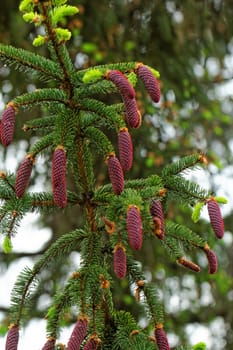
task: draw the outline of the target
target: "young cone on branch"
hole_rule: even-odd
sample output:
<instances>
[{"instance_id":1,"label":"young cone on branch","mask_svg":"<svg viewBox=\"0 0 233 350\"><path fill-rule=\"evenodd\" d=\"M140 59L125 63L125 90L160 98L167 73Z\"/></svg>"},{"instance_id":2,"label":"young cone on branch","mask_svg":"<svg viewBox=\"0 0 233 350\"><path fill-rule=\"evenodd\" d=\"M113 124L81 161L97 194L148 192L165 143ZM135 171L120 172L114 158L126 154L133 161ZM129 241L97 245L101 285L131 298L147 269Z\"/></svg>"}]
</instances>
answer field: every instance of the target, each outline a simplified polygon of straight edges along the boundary
<instances>
[{"instance_id":1,"label":"young cone on branch","mask_svg":"<svg viewBox=\"0 0 233 350\"><path fill-rule=\"evenodd\" d=\"M43 347L42 350L55 350L55 339L51 337L46 341L46 342Z\"/></svg>"},{"instance_id":2,"label":"young cone on branch","mask_svg":"<svg viewBox=\"0 0 233 350\"><path fill-rule=\"evenodd\" d=\"M62 145L58 145L53 154L52 161L52 189L55 203L58 207L63 208L66 206L67 202L66 180L66 154L64 149Z\"/></svg>"},{"instance_id":3,"label":"young cone on branch","mask_svg":"<svg viewBox=\"0 0 233 350\"><path fill-rule=\"evenodd\" d=\"M196 272L200 272L200 267L196 264L191 261L186 259L182 257L178 259L178 263L191 270Z\"/></svg>"},{"instance_id":4,"label":"young cone on branch","mask_svg":"<svg viewBox=\"0 0 233 350\"><path fill-rule=\"evenodd\" d=\"M212 274L216 273L218 266L217 256L216 255L214 251L210 249L210 248L207 243L203 248L207 258L208 262L209 269L209 273Z\"/></svg>"},{"instance_id":5,"label":"young cone on branch","mask_svg":"<svg viewBox=\"0 0 233 350\"><path fill-rule=\"evenodd\" d=\"M119 243L115 246L114 251L114 271L116 275L119 279L123 279L125 277L126 273L127 266L126 263L126 256L125 249L121 243Z\"/></svg>"},{"instance_id":6,"label":"young cone on branch","mask_svg":"<svg viewBox=\"0 0 233 350\"><path fill-rule=\"evenodd\" d=\"M142 245L142 223L141 219L140 210L137 206L133 205L130 205L127 210L127 229L129 241L131 248L135 249L136 250L140 250Z\"/></svg>"},{"instance_id":7,"label":"young cone on branch","mask_svg":"<svg viewBox=\"0 0 233 350\"><path fill-rule=\"evenodd\" d=\"M80 315L75 325L71 335L68 342L67 346L67 350L79 350L82 343L87 333L88 326L89 320L87 315Z\"/></svg>"},{"instance_id":8,"label":"young cone on branch","mask_svg":"<svg viewBox=\"0 0 233 350\"><path fill-rule=\"evenodd\" d=\"M113 152L107 156L107 161L109 176L110 180L112 184L113 192L117 195L119 195L124 189L124 176L122 168L120 162Z\"/></svg>"},{"instance_id":9,"label":"young cone on branch","mask_svg":"<svg viewBox=\"0 0 233 350\"><path fill-rule=\"evenodd\" d=\"M4 146L8 146L11 142L13 138L15 121L16 110L12 105L8 105L8 107L3 111L2 115L1 124L1 129L0 127L1 132L0 134L2 143Z\"/></svg>"},{"instance_id":10,"label":"young cone on branch","mask_svg":"<svg viewBox=\"0 0 233 350\"><path fill-rule=\"evenodd\" d=\"M107 79L108 79L114 83L119 90L123 98L127 98L131 99L135 98L135 92L133 87L125 75L121 72L117 70L110 70L107 74Z\"/></svg>"},{"instance_id":11,"label":"young cone on branch","mask_svg":"<svg viewBox=\"0 0 233 350\"><path fill-rule=\"evenodd\" d=\"M136 72L136 73L140 78L144 84L146 89L150 96L152 100L153 101L157 103L160 99L160 87L158 82L151 70L146 66L140 63L137 65Z\"/></svg>"},{"instance_id":12,"label":"young cone on branch","mask_svg":"<svg viewBox=\"0 0 233 350\"><path fill-rule=\"evenodd\" d=\"M27 188L29 183L33 165L35 161L34 155L28 154L22 162L17 171L16 177L15 188L15 192L18 198L21 198L24 194Z\"/></svg>"},{"instance_id":13,"label":"young cone on branch","mask_svg":"<svg viewBox=\"0 0 233 350\"><path fill-rule=\"evenodd\" d=\"M131 99L132 98L124 98L123 100L125 108L125 116L127 124L132 128L139 128L141 124L141 115L139 110L138 109L137 103L135 98Z\"/></svg>"},{"instance_id":14,"label":"young cone on branch","mask_svg":"<svg viewBox=\"0 0 233 350\"><path fill-rule=\"evenodd\" d=\"M18 346L19 334L19 327L16 325L12 324L11 326L10 324L9 330L7 336L5 347L5 350L17 350Z\"/></svg>"},{"instance_id":15,"label":"young cone on branch","mask_svg":"<svg viewBox=\"0 0 233 350\"><path fill-rule=\"evenodd\" d=\"M163 239L165 234L165 226L163 210L162 205L160 200L157 200L153 199L150 204L150 212L153 218L154 223L155 227L155 232L156 236L160 239Z\"/></svg>"},{"instance_id":16,"label":"young cone on branch","mask_svg":"<svg viewBox=\"0 0 233 350\"><path fill-rule=\"evenodd\" d=\"M168 341L167 336L163 328L163 325L161 324L157 324L155 328L154 333L156 339L157 345L159 350L170 350L170 347Z\"/></svg>"},{"instance_id":17,"label":"young cone on branch","mask_svg":"<svg viewBox=\"0 0 233 350\"><path fill-rule=\"evenodd\" d=\"M210 222L216 237L219 239L220 239L223 237L224 233L224 224L219 205L214 198L210 198L207 202L207 206L208 212L210 218Z\"/></svg>"},{"instance_id":18,"label":"young cone on branch","mask_svg":"<svg viewBox=\"0 0 233 350\"><path fill-rule=\"evenodd\" d=\"M99 342L100 344L100 340L96 334L92 334L94 335L91 335L84 347L83 350L96 350L98 347Z\"/></svg>"},{"instance_id":19,"label":"young cone on branch","mask_svg":"<svg viewBox=\"0 0 233 350\"><path fill-rule=\"evenodd\" d=\"M132 140L127 128L121 128L119 133L118 134L118 141L119 157L121 165L123 169L123 170L128 171L132 167L133 157L133 147Z\"/></svg>"}]
</instances>

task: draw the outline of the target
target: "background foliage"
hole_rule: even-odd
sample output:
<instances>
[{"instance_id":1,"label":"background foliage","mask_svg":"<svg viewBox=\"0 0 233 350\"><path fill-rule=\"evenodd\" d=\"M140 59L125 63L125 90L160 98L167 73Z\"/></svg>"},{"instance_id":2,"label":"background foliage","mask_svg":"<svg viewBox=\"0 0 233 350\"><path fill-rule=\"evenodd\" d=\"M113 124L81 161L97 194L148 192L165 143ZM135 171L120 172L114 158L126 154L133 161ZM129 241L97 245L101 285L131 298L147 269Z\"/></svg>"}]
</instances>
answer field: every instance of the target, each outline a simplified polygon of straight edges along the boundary
<instances>
[{"instance_id":1,"label":"background foliage","mask_svg":"<svg viewBox=\"0 0 233 350\"><path fill-rule=\"evenodd\" d=\"M161 167L175 157L191 153L197 149L206 152L210 162L206 176L208 180L213 175L211 185L212 191L219 192L219 175L224 175L224 183L232 174L232 125L233 103L230 92L233 72L233 31L232 22L233 10L231 1L211 0L207 1L139 1L97 1L70 1L70 3L79 6L80 13L69 21L69 27L73 32L73 38L69 44L73 60L77 68L102 63L133 60L142 61L160 70L163 96L160 108L152 106L142 90L138 95L143 116L143 126L133 134L135 147L135 165L133 169L133 177L145 177L151 173L151 168L156 166L157 173L161 173ZM166 328L184 340L187 336L185 325L207 325L215 338L213 349L232 349L233 339L232 331L233 325L232 307L233 301L233 269L231 204L229 204L224 226L230 235L216 247L220 268L217 276L205 276L205 269L198 275L190 274L173 264L167 262L169 257L165 256L159 262L156 258L159 247L146 243L140 253L140 259L151 278L160 288L170 320ZM18 10L18 1L2 0L0 4L0 41L31 50L31 41L35 35L33 26L29 26L23 22ZM32 89L32 78L0 65L0 95L5 103L18 94ZM61 232L69 231L74 228L76 218L69 211L70 217L53 220L48 216L44 218L44 223L53 229L49 244L57 238ZM51 294L57 282L69 270L69 266L62 265L58 270L56 265L44 279L47 295ZM189 222L190 213L175 207L170 209L169 213L178 223ZM134 309L135 305L126 287L125 295L117 300L121 307L131 307L133 313L141 313ZM1 254L2 271L15 260L27 255L25 252L8 256ZM106 176L104 165L96 158L96 171L100 183L104 181ZM44 311L35 297L34 317L44 317ZM199 233L206 234L209 229L204 220L199 224ZM221 194L228 196L228 187L221 186ZM19 128L15 136L26 138ZM35 79L36 87L43 86L43 82ZM21 115L26 120L30 117L27 111ZM47 170L41 174L45 183ZM40 248L38 252L34 253L35 257L46 247ZM0 109L3 105L0 98ZM40 47L37 52L44 49Z\"/></svg>"}]
</instances>

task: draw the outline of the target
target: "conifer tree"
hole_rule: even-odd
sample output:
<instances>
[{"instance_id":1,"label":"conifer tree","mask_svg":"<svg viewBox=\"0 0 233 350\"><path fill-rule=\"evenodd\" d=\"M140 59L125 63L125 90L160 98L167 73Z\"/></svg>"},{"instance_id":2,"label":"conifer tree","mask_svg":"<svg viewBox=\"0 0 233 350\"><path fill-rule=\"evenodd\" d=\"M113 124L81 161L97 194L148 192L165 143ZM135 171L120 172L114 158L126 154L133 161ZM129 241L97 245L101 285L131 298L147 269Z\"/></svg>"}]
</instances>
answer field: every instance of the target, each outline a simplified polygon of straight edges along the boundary
<instances>
[{"instance_id":1,"label":"conifer tree","mask_svg":"<svg viewBox=\"0 0 233 350\"><path fill-rule=\"evenodd\" d=\"M203 206L207 206L213 231L219 240L223 237L224 227L219 204L225 202L224 198L219 198L183 176L185 171L199 165L204 166L207 160L203 154L197 153L186 156L164 167L161 176L157 176L155 168L149 177L125 180L125 174L133 165L133 142L129 130L139 128L143 120L137 106L136 95L137 81L141 80L153 102L157 103L160 99L159 72L141 62L123 62L76 70L69 55L66 44L72 34L64 25L64 18L77 14L78 8L67 4L67 0L22 0L19 7L25 21L43 29L33 40L33 46L47 45L50 59L22 49L0 44L0 57L2 61L23 71L36 73L48 86L18 96L8 103L2 114L0 136L4 148L13 141L15 124L20 122L20 115L25 107L32 109L32 118L21 126L25 132L38 132L38 140L28 151L15 174L0 172L0 195L1 201L0 218L4 252L11 253L13 239L22 218L29 212L65 211L74 206L83 208L83 226L62 234L47 250L35 264L32 269L25 267L16 280L12 293L10 315L11 322L6 340L6 350L18 349L19 330L30 317L30 302L40 285L40 274L61 256L65 258L73 251L80 251L81 263L67 281L63 289L58 290L46 315L47 327L43 349L61 348L57 341L65 312L75 306L77 311L77 319L69 340L63 347L69 350L88 349L142 350L147 349L170 350L166 329L166 321L157 286L146 280L143 270L135 259L135 251L140 250L145 239L156 240L170 256L171 260L194 272L200 272L200 267L190 257L192 250L199 250L207 259L210 275L217 272L217 257L206 240L191 230L168 219L170 201L193 209L192 219L197 223ZM118 310L113 302L114 288L114 273L117 279L124 279L135 288L135 303L143 304L148 322L148 329L142 329L128 310ZM51 156L51 191L35 192L28 190L33 167L39 155L47 151ZM109 175L109 183L98 185L93 167L95 152L100 153ZM33 119L33 109L35 105L43 106L47 113ZM118 138L118 147L113 146L109 130L114 130ZM69 177L75 178L75 188L69 189L67 185ZM110 98L113 94L118 96L117 103ZM187 346L181 349L191 349Z\"/></svg>"}]
</instances>

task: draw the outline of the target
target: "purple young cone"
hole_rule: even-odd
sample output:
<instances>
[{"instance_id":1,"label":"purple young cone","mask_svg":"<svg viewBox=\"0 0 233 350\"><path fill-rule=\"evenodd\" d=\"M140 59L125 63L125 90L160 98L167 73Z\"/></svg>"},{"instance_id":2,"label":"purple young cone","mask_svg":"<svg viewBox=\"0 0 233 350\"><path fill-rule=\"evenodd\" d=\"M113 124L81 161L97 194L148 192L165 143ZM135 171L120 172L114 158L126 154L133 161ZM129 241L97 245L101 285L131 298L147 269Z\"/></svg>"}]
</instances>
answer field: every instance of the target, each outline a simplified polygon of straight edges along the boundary
<instances>
[{"instance_id":1,"label":"purple young cone","mask_svg":"<svg viewBox=\"0 0 233 350\"><path fill-rule=\"evenodd\" d=\"M132 167L133 157L133 147L132 140L127 128L121 128L119 133L118 136L118 141L119 157L121 165L123 169L123 170L128 171Z\"/></svg>"},{"instance_id":2,"label":"purple young cone","mask_svg":"<svg viewBox=\"0 0 233 350\"><path fill-rule=\"evenodd\" d=\"M221 239L223 237L224 233L224 224L220 209L218 204L214 199L210 199L207 203L207 207L211 225L215 234L215 236L219 239Z\"/></svg>"},{"instance_id":3,"label":"purple young cone","mask_svg":"<svg viewBox=\"0 0 233 350\"><path fill-rule=\"evenodd\" d=\"M152 72L150 68L142 64L139 64L137 69L136 72L138 76L139 76L143 83L152 100L153 101L157 103L160 99L160 88L159 83Z\"/></svg>"},{"instance_id":4,"label":"purple young cone","mask_svg":"<svg viewBox=\"0 0 233 350\"><path fill-rule=\"evenodd\" d=\"M11 142L13 138L14 131L15 119L16 112L14 107L10 105L3 111L2 115L1 124L1 132L0 134L2 143L4 146L8 146Z\"/></svg>"},{"instance_id":5,"label":"purple young cone","mask_svg":"<svg viewBox=\"0 0 233 350\"><path fill-rule=\"evenodd\" d=\"M32 170L35 159L30 153L29 155L27 155L20 165L17 171L16 177L15 188L15 192L17 197L20 198L23 196L27 188L29 183Z\"/></svg>"},{"instance_id":6,"label":"purple young cone","mask_svg":"<svg viewBox=\"0 0 233 350\"><path fill-rule=\"evenodd\" d=\"M108 167L109 177L112 184L113 192L117 195L119 195L124 189L124 176L123 172L122 167L119 160L118 159L114 154L110 154L107 159L107 163Z\"/></svg>"},{"instance_id":7,"label":"purple young cone","mask_svg":"<svg viewBox=\"0 0 233 350\"><path fill-rule=\"evenodd\" d=\"M207 246L205 248L204 246L204 251L206 255L208 262L209 270L209 274L213 274L216 273L218 266L217 256L216 255L214 251L212 250Z\"/></svg>"},{"instance_id":8,"label":"purple young cone","mask_svg":"<svg viewBox=\"0 0 233 350\"><path fill-rule=\"evenodd\" d=\"M54 200L55 204L59 207L63 208L66 206L67 202L66 180L66 154L64 148L60 144L55 150L53 154L52 161L52 188Z\"/></svg>"},{"instance_id":9,"label":"purple young cone","mask_svg":"<svg viewBox=\"0 0 233 350\"><path fill-rule=\"evenodd\" d=\"M46 341L46 342L43 347L42 350L55 350L55 339L51 337Z\"/></svg>"},{"instance_id":10,"label":"purple young cone","mask_svg":"<svg viewBox=\"0 0 233 350\"><path fill-rule=\"evenodd\" d=\"M117 70L112 70L108 72L107 77L113 83L114 83L119 90L123 98L131 98L129 99L135 98L135 92L133 87L125 75L121 72Z\"/></svg>"},{"instance_id":11,"label":"purple young cone","mask_svg":"<svg viewBox=\"0 0 233 350\"><path fill-rule=\"evenodd\" d=\"M129 241L131 248L135 249L136 250L140 250L142 245L142 223L141 219L140 210L137 206L133 205L130 205L127 210L127 229Z\"/></svg>"},{"instance_id":12,"label":"purple young cone","mask_svg":"<svg viewBox=\"0 0 233 350\"><path fill-rule=\"evenodd\" d=\"M150 212L153 218L158 218L160 223L160 234L156 236L159 237L157 238L163 239L165 235L165 226L163 210L162 205L160 200L153 199L150 204Z\"/></svg>"},{"instance_id":13,"label":"purple young cone","mask_svg":"<svg viewBox=\"0 0 233 350\"><path fill-rule=\"evenodd\" d=\"M68 342L67 346L67 350L79 350L82 343L87 333L88 325L89 321L87 316L85 315L81 315L78 319L74 327Z\"/></svg>"},{"instance_id":14,"label":"purple young cone","mask_svg":"<svg viewBox=\"0 0 233 350\"><path fill-rule=\"evenodd\" d=\"M158 326L160 327L156 327L154 332L157 344L159 350L170 350L170 347L168 341L167 336L162 326Z\"/></svg>"},{"instance_id":15,"label":"purple young cone","mask_svg":"<svg viewBox=\"0 0 233 350\"><path fill-rule=\"evenodd\" d=\"M126 273L126 256L125 249L120 243L116 245L114 249L114 271L116 275L119 279L123 279L125 277Z\"/></svg>"},{"instance_id":16,"label":"purple young cone","mask_svg":"<svg viewBox=\"0 0 233 350\"><path fill-rule=\"evenodd\" d=\"M5 350L17 350L18 346L19 334L19 327L16 325L11 325L7 334L7 337L5 345Z\"/></svg>"}]
</instances>

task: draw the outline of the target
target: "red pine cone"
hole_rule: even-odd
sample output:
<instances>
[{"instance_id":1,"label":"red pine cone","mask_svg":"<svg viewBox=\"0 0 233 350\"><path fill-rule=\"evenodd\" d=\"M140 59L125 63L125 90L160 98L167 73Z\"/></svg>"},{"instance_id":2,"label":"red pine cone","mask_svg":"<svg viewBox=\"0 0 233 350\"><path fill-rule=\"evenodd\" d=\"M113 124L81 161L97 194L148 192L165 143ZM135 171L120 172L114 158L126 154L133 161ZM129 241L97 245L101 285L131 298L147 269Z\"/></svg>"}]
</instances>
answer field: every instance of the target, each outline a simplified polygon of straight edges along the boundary
<instances>
[{"instance_id":1,"label":"red pine cone","mask_svg":"<svg viewBox=\"0 0 233 350\"><path fill-rule=\"evenodd\" d=\"M123 100L125 108L126 116L126 121L129 126L133 128L137 128L140 127L141 123L141 115L139 110L138 109L137 103L135 98L132 99L128 98L124 98Z\"/></svg>"},{"instance_id":2,"label":"red pine cone","mask_svg":"<svg viewBox=\"0 0 233 350\"><path fill-rule=\"evenodd\" d=\"M155 224L158 223L156 218L160 219L159 220L160 225L160 230L157 230L157 233L155 232L158 238L163 239L165 235L165 224L163 210L162 205L160 200L153 199L150 204L150 212L153 218Z\"/></svg>"},{"instance_id":3,"label":"red pine cone","mask_svg":"<svg viewBox=\"0 0 233 350\"><path fill-rule=\"evenodd\" d=\"M95 335L90 336L89 340L88 340L83 349L84 350L96 350L98 347L99 342L100 344L100 340L97 335L93 334Z\"/></svg>"},{"instance_id":4,"label":"red pine cone","mask_svg":"<svg viewBox=\"0 0 233 350\"><path fill-rule=\"evenodd\" d=\"M184 258L180 258L179 257L178 262L185 267L190 269L191 270L196 272L200 272L200 267L196 264L191 261Z\"/></svg>"},{"instance_id":5,"label":"red pine cone","mask_svg":"<svg viewBox=\"0 0 233 350\"><path fill-rule=\"evenodd\" d=\"M158 324L155 328L154 333L156 339L157 345L159 350L170 350L170 347L168 341L167 336L163 328L162 324Z\"/></svg>"},{"instance_id":6,"label":"red pine cone","mask_svg":"<svg viewBox=\"0 0 233 350\"><path fill-rule=\"evenodd\" d=\"M54 199L55 204L59 207L63 208L66 206L67 202L66 180L66 154L64 149L63 146L59 145L55 150L53 154L52 161L52 188Z\"/></svg>"},{"instance_id":7,"label":"red pine cone","mask_svg":"<svg viewBox=\"0 0 233 350\"><path fill-rule=\"evenodd\" d=\"M204 251L207 257L209 269L209 273L212 274L216 273L218 266L217 256L216 255L214 251L210 249L208 245L207 244L204 248Z\"/></svg>"},{"instance_id":8,"label":"red pine cone","mask_svg":"<svg viewBox=\"0 0 233 350\"><path fill-rule=\"evenodd\" d=\"M137 250L141 249L142 243L142 223L140 213L140 209L136 206L134 205L130 205L127 210L127 229L130 246L134 249Z\"/></svg>"},{"instance_id":9,"label":"red pine cone","mask_svg":"<svg viewBox=\"0 0 233 350\"><path fill-rule=\"evenodd\" d=\"M51 337L46 341L46 342L43 347L42 350L55 350L55 339Z\"/></svg>"},{"instance_id":10,"label":"red pine cone","mask_svg":"<svg viewBox=\"0 0 233 350\"><path fill-rule=\"evenodd\" d=\"M9 105L3 112L2 114L1 125L1 135L0 133L2 143L4 146L8 146L11 142L13 138L15 121L16 110L15 109L13 106Z\"/></svg>"},{"instance_id":11,"label":"red pine cone","mask_svg":"<svg viewBox=\"0 0 233 350\"><path fill-rule=\"evenodd\" d=\"M142 64L139 64L136 70L137 75L139 76L143 83L152 100L157 103L160 99L160 87L159 83L150 69L146 66Z\"/></svg>"},{"instance_id":12,"label":"red pine cone","mask_svg":"<svg viewBox=\"0 0 233 350\"><path fill-rule=\"evenodd\" d=\"M15 188L15 192L17 197L20 198L23 196L27 188L29 183L33 165L35 160L34 156L30 154L28 154L22 162L17 171L16 177Z\"/></svg>"},{"instance_id":13,"label":"red pine cone","mask_svg":"<svg viewBox=\"0 0 233 350\"><path fill-rule=\"evenodd\" d=\"M135 92L133 87L125 75L121 72L117 70L112 70L107 73L107 78L114 83L119 90L123 98L131 98L129 99L135 98Z\"/></svg>"},{"instance_id":14,"label":"red pine cone","mask_svg":"<svg viewBox=\"0 0 233 350\"><path fill-rule=\"evenodd\" d=\"M122 168L120 163L117 157L113 154L114 153L108 155L107 161L109 176L110 180L112 184L113 192L117 195L119 195L124 189L124 176Z\"/></svg>"},{"instance_id":15,"label":"red pine cone","mask_svg":"<svg viewBox=\"0 0 233 350\"><path fill-rule=\"evenodd\" d=\"M19 334L19 328L18 326L13 324L13 325L10 326L9 329L7 336L5 347L5 350L17 350L18 346Z\"/></svg>"},{"instance_id":16,"label":"red pine cone","mask_svg":"<svg viewBox=\"0 0 233 350\"><path fill-rule=\"evenodd\" d=\"M133 157L133 147L132 140L127 128L121 128L119 133L118 136L118 141L119 157L121 165L123 169L123 170L128 171L132 167Z\"/></svg>"},{"instance_id":17,"label":"red pine cone","mask_svg":"<svg viewBox=\"0 0 233 350\"><path fill-rule=\"evenodd\" d=\"M122 245L121 243L120 243L116 245L114 249L114 271L116 275L119 279L123 279L125 277L127 268L126 263L126 256L125 249Z\"/></svg>"},{"instance_id":18,"label":"red pine cone","mask_svg":"<svg viewBox=\"0 0 233 350\"><path fill-rule=\"evenodd\" d=\"M207 205L208 213L210 218L210 222L216 237L219 239L220 239L223 237L224 233L224 224L220 209L218 203L214 200L216 199L210 199L209 201L208 199Z\"/></svg>"},{"instance_id":19,"label":"red pine cone","mask_svg":"<svg viewBox=\"0 0 233 350\"><path fill-rule=\"evenodd\" d=\"M87 330L89 321L87 316L85 315L81 315L75 325L71 335L68 342L67 349L68 350L79 350L82 343L87 333Z\"/></svg>"}]
</instances>

